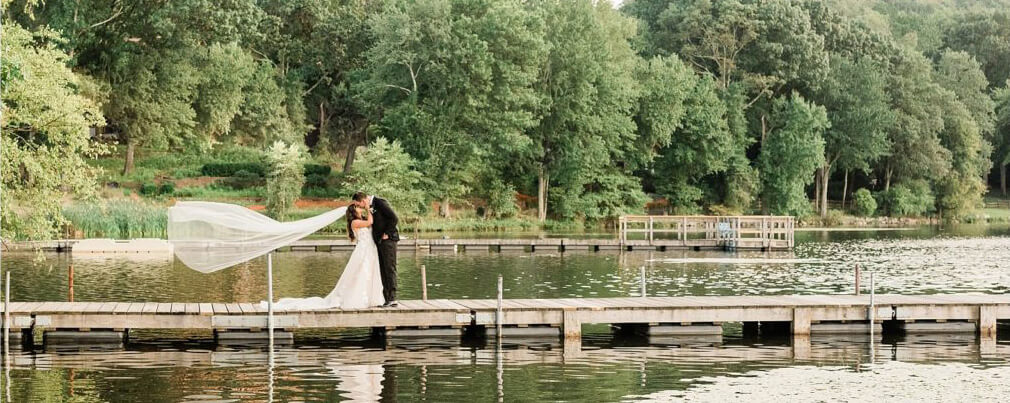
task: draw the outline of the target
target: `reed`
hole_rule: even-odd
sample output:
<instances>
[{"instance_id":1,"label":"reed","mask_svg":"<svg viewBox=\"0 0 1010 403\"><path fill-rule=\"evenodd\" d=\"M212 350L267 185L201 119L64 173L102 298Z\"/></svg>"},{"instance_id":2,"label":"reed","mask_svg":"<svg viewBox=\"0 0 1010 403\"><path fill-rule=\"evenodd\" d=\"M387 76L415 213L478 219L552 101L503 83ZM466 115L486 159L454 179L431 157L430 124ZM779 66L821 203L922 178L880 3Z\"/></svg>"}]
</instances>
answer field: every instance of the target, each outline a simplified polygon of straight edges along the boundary
<instances>
[{"instance_id":1,"label":"reed","mask_svg":"<svg viewBox=\"0 0 1010 403\"><path fill-rule=\"evenodd\" d=\"M69 223L69 233L87 238L105 238L122 239L145 238L162 238L166 237L167 219L167 209L163 206L143 202L128 200L112 200L110 201L76 203L64 207L63 214Z\"/></svg>"}]
</instances>

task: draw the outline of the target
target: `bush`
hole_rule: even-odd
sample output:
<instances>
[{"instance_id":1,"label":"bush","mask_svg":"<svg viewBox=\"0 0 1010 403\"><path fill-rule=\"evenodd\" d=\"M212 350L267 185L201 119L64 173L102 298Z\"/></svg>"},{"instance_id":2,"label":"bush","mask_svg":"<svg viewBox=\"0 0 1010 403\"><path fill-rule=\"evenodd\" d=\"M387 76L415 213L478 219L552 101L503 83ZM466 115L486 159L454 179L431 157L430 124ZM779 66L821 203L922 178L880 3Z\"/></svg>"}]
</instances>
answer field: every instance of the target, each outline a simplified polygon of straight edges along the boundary
<instances>
[{"instance_id":1,"label":"bush","mask_svg":"<svg viewBox=\"0 0 1010 403\"><path fill-rule=\"evenodd\" d=\"M396 140L392 142L380 137L358 154L358 158L354 161L351 171L345 179L344 187L365 192L369 194L378 195L388 200L392 206L399 213L409 216L424 211L425 207L425 195L421 189L422 177L420 173L414 169L415 162Z\"/></svg>"},{"instance_id":2,"label":"bush","mask_svg":"<svg viewBox=\"0 0 1010 403\"><path fill-rule=\"evenodd\" d=\"M311 164L305 164L304 168L305 176L308 177L315 175L326 177L329 176L332 171L331 167L327 165Z\"/></svg>"},{"instance_id":3,"label":"bush","mask_svg":"<svg viewBox=\"0 0 1010 403\"><path fill-rule=\"evenodd\" d=\"M246 189L263 185L263 178L256 173L245 170L240 170L233 176L218 180L221 186L237 190Z\"/></svg>"},{"instance_id":4,"label":"bush","mask_svg":"<svg viewBox=\"0 0 1010 403\"><path fill-rule=\"evenodd\" d=\"M245 171L253 173L259 176L265 176L267 169L266 163L246 162L244 163L211 163L205 164L201 170L201 173L205 176L228 177L235 176L240 171Z\"/></svg>"},{"instance_id":5,"label":"bush","mask_svg":"<svg viewBox=\"0 0 1010 403\"><path fill-rule=\"evenodd\" d=\"M864 188L860 188L853 194L853 209L856 215L866 217L872 216L876 211L877 207L877 203L870 191Z\"/></svg>"},{"instance_id":6,"label":"bush","mask_svg":"<svg viewBox=\"0 0 1010 403\"><path fill-rule=\"evenodd\" d=\"M307 174L306 177L305 188L323 188L327 187L329 174L322 174L314 173L312 174Z\"/></svg>"},{"instance_id":7,"label":"bush","mask_svg":"<svg viewBox=\"0 0 1010 403\"><path fill-rule=\"evenodd\" d=\"M158 194L163 195L170 195L174 193L175 189L175 183L168 181L161 183L158 189Z\"/></svg>"},{"instance_id":8,"label":"bush","mask_svg":"<svg viewBox=\"0 0 1010 403\"><path fill-rule=\"evenodd\" d=\"M889 190L881 193L881 200L889 215L894 216L921 216L933 211L935 199L929 184L924 181L919 180L906 183L893 185Z\"/></svg>"},{"instance_id":9,"label":"bush","mask_svg":"<svg viewBox=\"0 0 1010 403\"><path fill-rule=\"evenodd\" d=\"M145 183L140 186L139 192L141 195L148 196L153 196L157 194L158 188L156 184L152 183Z\"/></svg>"},{"instance_id":10,"label":"bush","mask_svg":"<svg viewBox=\"0 0 1010 403\"><path fill-rule=\"evenodd\" d=\"M277 219L284 219L293 206L296 199L300 196L305 179L303 162L304 156L302 149L298 144L285 145L282 141L276 141L268 151L268 161L270 165L270 169L266 184L267 188L266 197L266 203L267 211Z\"/></svg>"}]
</instances>

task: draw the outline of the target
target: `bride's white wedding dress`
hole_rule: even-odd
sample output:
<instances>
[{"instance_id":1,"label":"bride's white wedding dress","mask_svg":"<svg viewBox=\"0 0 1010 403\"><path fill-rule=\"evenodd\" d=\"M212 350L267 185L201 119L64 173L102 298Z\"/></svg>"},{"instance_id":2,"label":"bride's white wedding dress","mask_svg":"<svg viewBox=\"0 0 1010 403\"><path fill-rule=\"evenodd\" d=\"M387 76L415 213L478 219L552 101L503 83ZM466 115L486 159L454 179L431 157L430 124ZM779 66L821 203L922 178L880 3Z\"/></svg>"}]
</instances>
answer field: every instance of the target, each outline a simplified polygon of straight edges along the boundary
<instances>
[{"instance_id":1,"label":"bride's white wedding dress","mask_svg":"<svg viewBox=\"0 0 1010 403\"><path fill-rule=\"evenodd\" d=\"M326 297L290 298L284 298L273 304L275 310L312 310L336 308L345 309L359 309L381 305L385 302L382 293L382 288L376 244L373 239L371 229L368 227L358 228L356 235L357 243L346 266L335 287Z\"/></svg>"}]
</instances>

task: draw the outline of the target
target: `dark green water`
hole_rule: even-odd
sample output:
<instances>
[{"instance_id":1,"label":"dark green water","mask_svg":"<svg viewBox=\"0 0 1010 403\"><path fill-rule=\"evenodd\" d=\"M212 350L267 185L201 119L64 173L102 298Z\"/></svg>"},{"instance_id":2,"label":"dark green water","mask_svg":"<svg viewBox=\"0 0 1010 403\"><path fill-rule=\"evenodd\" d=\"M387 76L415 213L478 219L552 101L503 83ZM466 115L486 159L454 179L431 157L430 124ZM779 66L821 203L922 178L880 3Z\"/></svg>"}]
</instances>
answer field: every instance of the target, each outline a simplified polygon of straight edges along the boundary
<instances>
[{"instance_id":1,"label":"dark green water","mask_svg":"<svg viewBox=\"0 0 1010 403\"><path fill-rule=\"evenodd\" d=\"M869 362L900 361L932 366L961 361L986 374L1007 372L1010 348L1004 328L996 345L980 345L974 336L926 336L875 340L872 356L868 338L812 338L809 352L797 353L788 339L744 339L731 327L721 339L668 342L610 335L606 327L588 327L582 351L565 353L558 344L507 344L502 352L489 345L423 345L386 347L358 332L300 338L295 345L276 349L275 366L271 375L266 348L221 347L181 336L175 342L153 341L142 336L124 348L12 351L9 385L4 377L3 393L14 401L344 401L609 401L680 398L673 392L714 382L707 377L762 374L765 370L830 366L856 371ZM419 267L426 265L430 298L492 298L498 274L505 278L505 297L600 297L638 295L639 267L646 266L649 295L740 295L851 293L855 264L876 275L877 291L917 294L971 292L1005 294L1010 286L1010 227L965 227L942 230L799 232L795 251L784 253L739 252L525 253L399 254L401 300L420 297ZM265 298L264 260L210 274L197 273L168 258L91 257L4 253L3 268L11 271L14 301L66 300L68 265L74 266L76 301L148 301L257 302ZM275 253L275 297L326 295L342 272L349 253Z\"/></svg>"}]
</instances>

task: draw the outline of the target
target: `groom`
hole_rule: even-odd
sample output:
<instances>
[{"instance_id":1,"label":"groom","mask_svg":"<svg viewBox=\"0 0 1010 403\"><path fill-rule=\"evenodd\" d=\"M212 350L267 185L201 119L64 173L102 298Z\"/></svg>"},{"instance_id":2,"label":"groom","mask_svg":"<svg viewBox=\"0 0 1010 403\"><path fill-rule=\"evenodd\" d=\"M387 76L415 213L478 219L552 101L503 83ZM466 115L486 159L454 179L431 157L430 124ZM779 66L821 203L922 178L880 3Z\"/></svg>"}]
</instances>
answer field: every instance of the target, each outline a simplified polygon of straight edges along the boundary
<instances>
[{"instance_id":1,"label":"groom","mask_svg":"<svg viewBox=\"0 0 1010 403\"><path fill-rule=\"evenodd\" d=\"M353 204L368 210L373 216L373 227L372 234L377 245L381 279L383 287L383 296L385 300L383 307L395 307L399 304L396 300L397 272L396 268L397 260L397 244L399 237L397 226L399 219L386 200L372 195L368 195L363 192L357 192L352 196Z\"/></svg>"}]
</instances>

